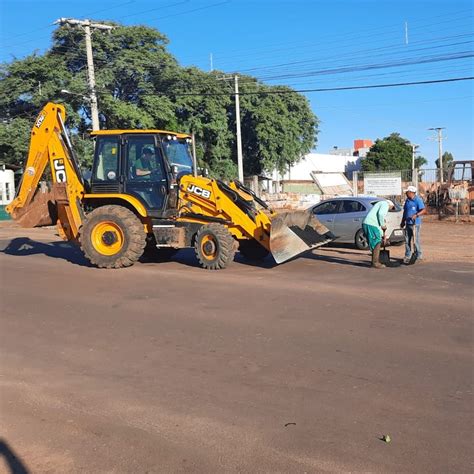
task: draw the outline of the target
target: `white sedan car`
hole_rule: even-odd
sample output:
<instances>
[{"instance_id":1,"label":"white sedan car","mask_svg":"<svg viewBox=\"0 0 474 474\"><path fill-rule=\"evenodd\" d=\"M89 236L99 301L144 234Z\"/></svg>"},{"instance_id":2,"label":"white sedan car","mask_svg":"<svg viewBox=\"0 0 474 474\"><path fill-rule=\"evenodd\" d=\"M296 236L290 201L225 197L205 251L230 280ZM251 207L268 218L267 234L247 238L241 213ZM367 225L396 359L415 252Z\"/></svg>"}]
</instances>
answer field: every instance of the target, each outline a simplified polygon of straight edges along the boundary
<instances>
[{"instance_id":1,"label":"white sedan car","mask_svg":"<svg viewBox=\"0 0 474 474\"><path fill-rule=\"evenodd\" d=\"M340 197L326 200L312 207L312 211L320 221L332 232L338 237L335 242L340 243L348 243L355 244L357 248L363 250L368 249L368 242L362 230L362 222L372 207L376 202L384 200L383 198L371 197ZM399 227L402 219L403 211L396 203L395 208L389 212L386 219L388 243L392 245L400 245L404 243L405 239L405 231Z\"/></svg>"}]
</instances>

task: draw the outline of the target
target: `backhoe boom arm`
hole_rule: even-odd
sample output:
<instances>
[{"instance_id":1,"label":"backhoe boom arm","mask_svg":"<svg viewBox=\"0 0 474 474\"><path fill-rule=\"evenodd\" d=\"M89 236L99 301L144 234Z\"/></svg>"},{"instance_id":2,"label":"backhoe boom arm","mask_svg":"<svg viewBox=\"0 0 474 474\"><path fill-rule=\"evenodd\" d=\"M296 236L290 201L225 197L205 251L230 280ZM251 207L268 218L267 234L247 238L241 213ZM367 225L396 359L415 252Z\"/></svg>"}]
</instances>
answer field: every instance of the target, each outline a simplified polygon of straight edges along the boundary
<instances>
[{"instance_id":1,"label":"backhoe boom arm","mask_svg":"<svg viewBox=\"0 0 474 474\"><path fill-rule=\"evenodd\" d=\"M18 221L23 227L31 227L48 224L48 216L54 215L60 233L63 238L69 240L76 240L82 220L82 206L81 201L84 194L84 186L82 176L71 146L64 124L65 116L65 109L62 105L48 103L40 112L32 128L28 157L20 185L16 197L6 209L11 215L13 219ZM49 163L53 186L49 193L38 193L38 185Z\"/></svg>"}]
</instances>

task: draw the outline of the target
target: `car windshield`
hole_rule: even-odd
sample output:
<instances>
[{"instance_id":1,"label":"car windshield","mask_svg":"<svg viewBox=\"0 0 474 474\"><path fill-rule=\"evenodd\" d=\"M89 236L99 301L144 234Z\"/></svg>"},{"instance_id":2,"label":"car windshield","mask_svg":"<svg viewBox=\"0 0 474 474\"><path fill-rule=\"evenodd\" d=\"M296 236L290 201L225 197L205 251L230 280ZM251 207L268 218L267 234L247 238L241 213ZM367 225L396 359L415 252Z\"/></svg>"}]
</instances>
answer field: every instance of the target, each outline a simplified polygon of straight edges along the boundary
<instances>
[{"instance_id":1,"label":"car windshield","mask_svg":"<svg viewBox=\"0 0 474 474\"><path fill-rule=\"evenodd\" d=\"M163 148L167 158L170 166L177 165L179 172L187 172L191 173L193 169L193 161L189 149L189 145L187 139L176 139L176 137L172 137L170 140L167 136L163 141Z\"/></svg>"}]
</instances>

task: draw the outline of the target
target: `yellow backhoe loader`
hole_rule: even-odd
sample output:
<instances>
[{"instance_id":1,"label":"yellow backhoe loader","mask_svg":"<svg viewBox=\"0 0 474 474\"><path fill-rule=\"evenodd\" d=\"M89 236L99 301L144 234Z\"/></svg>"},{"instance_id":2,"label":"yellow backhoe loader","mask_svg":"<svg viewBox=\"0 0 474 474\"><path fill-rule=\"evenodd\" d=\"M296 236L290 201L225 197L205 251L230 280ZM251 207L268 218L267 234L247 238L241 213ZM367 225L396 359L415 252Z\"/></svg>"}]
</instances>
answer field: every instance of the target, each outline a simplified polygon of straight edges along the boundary
<instances>
[{"instance_id":1,"label":"yellow backhoe loader","mask_svg":"<svg viewBox=\"0 0 474 474\"><path fill-rule=\"evenodd\" d=\"M90 182L84 180L65 127L65 110L62 105L48 103L39 114L32 128L28 158L16 198L6 209L24 228L56 223L61 238L79 244L88 260L99 268L119 268L133 265L145 252L163 249L174 250L193 246L200 266L209 269L223 269L231 262L237 249L248 259L263 259L270 251L278 264L303 252L331 241L334 237L313 215L303 212L276 214L250 190L236 180L227 184L217 179L197 176L189 145L192 138L186 134L157 130L106 130L93 132L95 139L95 154ZM52 185L48 193L43 193L37 189L49 163Z\"/></svg>"}]
</instances>

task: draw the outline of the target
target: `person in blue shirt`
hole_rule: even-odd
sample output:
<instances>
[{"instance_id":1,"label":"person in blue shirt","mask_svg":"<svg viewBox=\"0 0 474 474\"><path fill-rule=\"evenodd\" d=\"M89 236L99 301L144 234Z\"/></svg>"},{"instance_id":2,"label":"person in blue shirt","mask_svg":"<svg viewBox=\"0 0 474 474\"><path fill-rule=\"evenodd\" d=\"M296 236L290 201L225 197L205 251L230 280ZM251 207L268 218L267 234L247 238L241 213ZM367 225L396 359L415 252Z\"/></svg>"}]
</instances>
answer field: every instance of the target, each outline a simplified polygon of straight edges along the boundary
<instances>
[{"instance_id":1,"label":"person in blue shirt","mask_svg":"<svg viewBox=\"0 0 474 474\"><path fill-rule=\"evenodd\" d=\"M420 240L421 216L427 213L423 200L418 196L416 194L417 189L413 186L409 186L406 190L406 196L407 198L404 204L404 208L403 217L401 223L401 228L406 228L405 233L405 254L404 263L407 264L410 260L412 252L412 245L415 231L416 229L415 246L415 250L418 260L422 260L422 252Z\"/></svg>"},{"instance_id":2,"label":"person in blue shirt","mask_svg":"<svg viewBox=\"0 0 474 474\"><path fill-rule=\"evenodd\" d=\"M393 202L386 200L382 200L375 203L363 221L362 227L372 253L372 267L378 269L386 267L380 261L380 255L381 245L383 237L383 233L386 229L385 219L390 208L394 207Z\"/></svg>"}]
</instances>

